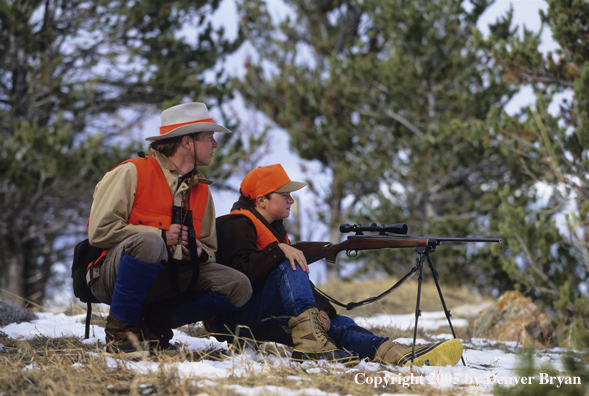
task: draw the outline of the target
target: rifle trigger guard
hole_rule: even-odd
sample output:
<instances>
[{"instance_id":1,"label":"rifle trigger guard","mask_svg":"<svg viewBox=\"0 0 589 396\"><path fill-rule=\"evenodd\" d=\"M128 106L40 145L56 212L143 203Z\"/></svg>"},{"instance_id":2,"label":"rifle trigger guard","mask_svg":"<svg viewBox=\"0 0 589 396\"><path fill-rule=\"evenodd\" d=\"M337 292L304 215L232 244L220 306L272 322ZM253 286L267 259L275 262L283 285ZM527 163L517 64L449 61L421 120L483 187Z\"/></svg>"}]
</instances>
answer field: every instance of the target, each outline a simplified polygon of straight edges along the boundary
<instances>
[{"instance_id":1,"label":"rifle trigger guard","mask_svg":"<svg viewBox=\"0 0 589 396\"><path fill-rule=\"evenodd\" d=\"M358 250L348 250L347 249L346 254L349 258L354 258L358 256Z\"/></svg>"}]
</instances>

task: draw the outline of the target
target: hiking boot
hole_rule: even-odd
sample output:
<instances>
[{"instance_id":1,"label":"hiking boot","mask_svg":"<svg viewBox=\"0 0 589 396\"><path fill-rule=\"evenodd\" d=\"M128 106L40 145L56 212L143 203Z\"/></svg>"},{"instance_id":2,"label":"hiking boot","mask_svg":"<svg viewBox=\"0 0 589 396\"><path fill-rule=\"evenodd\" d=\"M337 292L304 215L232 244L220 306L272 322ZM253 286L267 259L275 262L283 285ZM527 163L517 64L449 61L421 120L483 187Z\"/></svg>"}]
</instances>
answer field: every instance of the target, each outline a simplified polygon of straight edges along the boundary
<instances>
[{"instance_id":1,"label":"hiking boot","mask_svg":"<svg viewBox=\"0 0 589 396\"><path fill-rule=\"evenodd\" d=\"M162 335L155 332L149 327L148 327L147 323L143 322L142 331L143 336L149 347L149 351L155 354L162 353L171 356L178 354L180 352L180 348L175 345L170 343L170 339L173 337L173 333L170 328L171 336L167 335Z\"/></svg>"},{"instance_id":2,"label":"hiking boot","mask_svg":"<svg viewBox=\"0 0 589 396\"><path fill-rule=\"evenodd\" d=\"M294 347L291 359L295 361L311 361L326 360L330 362L338 362L347 365L354 365L359 363L359 359L357 355L344 350L337 349L335 343L327 334L323 326L323 321L318 308L311 308L299 315L290 319L288 323L288 331L292 336Z\"/></svg>"},{"instance_id":3,"label":"hiking boot","mask_svg":"<svg viewBox=\"0 0 589 396\"><path fill-rule=\"evenodd\" d=\"M175 355L181 350L176 346L170 343L170 341L173 337L174 334L172 329L169 324L171 320L168 315L159 310L155 311L151 310L145 313L142 324L142 331L145 339L148 341L150 350L153 351L162 352L169 355Z\"/></svg>"},{"instance_id":4,"label":"hiking boot","mask_svg":"<svg viewBox=\"0 0 589 396\"><path fill-rule=\"evenodd\" d=\"M415 346L415 357L412 363L416 366L444 366L448 365L455 366L462 356L463 348L461 343L457 338L423 346ZM377 350L374 360L377 362L389 365L407 366L411 365L412 354L413 346L408 347L392 341L386 341Z\"/></svg>"},{"instance_id":5,"label":"hiking boot","mask_svg":"<svg viewBox=\"0 0 589 396\"><path fill-rule=\"evenodd\" d=\"M106 352L128 358L143 358L149 356L148 348L144 341L143 335L140 328L140 321L132 323L123 322L119 320L113 315L109 313L107 319L107 323L105 327L106 341Z\"/></svg>"},{"instance_id":6,"label":"hiking boot","mask_svg":"<svg viewBox=\"0 0 589 396\"><path fill-rule=\"evenodd\" d=\"M154 354L159 354L157 353L164 354L170 356L174 356L180 353L181 352L181 348L175 345L168 342L169 343L161 343L157 342L153 343L150 342L149 345L150 351Z\"/></svg>"},{"instance_id":7,"label":"hiking boot","mask_svg":"<svg viewBox=\"0 0 589 396\"><path fill-rule=\"evenodd\" d=\"M229 332L222 321L221 317L211 317L202 321L203 326L209 335L213 336L217 341L222 342L227 342L228 345L232 345L236 343L234 335Z\"/></svg>"}]
</instances>

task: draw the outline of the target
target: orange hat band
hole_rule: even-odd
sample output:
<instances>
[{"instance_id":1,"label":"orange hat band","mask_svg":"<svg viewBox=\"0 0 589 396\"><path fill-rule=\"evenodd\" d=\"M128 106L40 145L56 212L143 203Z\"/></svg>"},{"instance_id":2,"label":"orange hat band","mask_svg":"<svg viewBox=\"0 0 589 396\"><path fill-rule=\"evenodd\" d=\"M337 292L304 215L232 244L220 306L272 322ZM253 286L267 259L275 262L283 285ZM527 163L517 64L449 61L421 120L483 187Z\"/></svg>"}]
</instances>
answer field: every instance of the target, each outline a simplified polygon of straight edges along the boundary
<instances>
[{"instance_id":1,"label":"orange hat band","mask_svg":"<svg viewBox=\"0 0 589 396\"><path fill-rule=\"evenodd\" d=\"M205 122L209 123L213 123L213 119L211 118L205 118L207 119L202 119L194 121L190 121L188 122L169 125L163 126L160 127L160 135L164 135L173 130L182 126L198 123L202 123Z\"/></svg>"}]
</instances>

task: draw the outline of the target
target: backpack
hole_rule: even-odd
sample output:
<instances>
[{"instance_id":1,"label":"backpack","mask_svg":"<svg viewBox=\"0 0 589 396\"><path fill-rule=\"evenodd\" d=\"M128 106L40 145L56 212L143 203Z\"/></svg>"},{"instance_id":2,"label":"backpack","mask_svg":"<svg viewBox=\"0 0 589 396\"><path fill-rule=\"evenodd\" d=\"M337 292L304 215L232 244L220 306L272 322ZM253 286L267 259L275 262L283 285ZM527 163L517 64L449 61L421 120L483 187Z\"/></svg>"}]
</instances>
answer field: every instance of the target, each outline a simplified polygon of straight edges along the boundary
<instances>
[{"instance_id":1,"label":"backpack","mask_svg":"<svg viewBox=\"0 0 589 396\"><path fill-rule=\"evenodd\" d=\"M95 247L90 244L88 238L75 245L72 267L72 275L74 295L81 301L87 303L87 311L85 327L85 339L89 339L89 329L92 310L92 303L101 303L93 294L86 281L86 272L88 265L98 259L104 249Z\"/></svg>"}]
</instances>

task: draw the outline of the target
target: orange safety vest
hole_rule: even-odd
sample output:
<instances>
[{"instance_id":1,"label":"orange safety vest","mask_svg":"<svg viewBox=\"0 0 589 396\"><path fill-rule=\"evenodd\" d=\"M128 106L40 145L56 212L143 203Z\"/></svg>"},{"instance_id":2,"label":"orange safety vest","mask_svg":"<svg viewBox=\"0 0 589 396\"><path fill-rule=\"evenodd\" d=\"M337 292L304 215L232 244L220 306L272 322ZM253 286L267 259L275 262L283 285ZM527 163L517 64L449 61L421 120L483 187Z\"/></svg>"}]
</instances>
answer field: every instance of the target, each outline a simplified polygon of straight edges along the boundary
<instances>
[{"instance_id":1,"label":"orange safety vest","mask_svg":"<svg viewBox=\"0 0 589 396\"><path fill-rule=\"evenodd\" d=\"M229 213L233 215L239 214L247 216L253 223L256 229L257 237L257 247L258 251L260 251L270 244L274 242L279 242L272 232L263 224L261 220L256 217L251 211L243 209L237 209ZM284 243L289 244L288 234L286 234Z\"/></svg>"},{"instance_id":2,"label":"orange safety vest","mask_svg":"<svg viewBox=\"0 0 589 396\"><path fill-rule=\"evenodd\" d=\"M134 225L145 225L166 230L170 229L172 218L172 210L174 203L174 197L165 177L156 160L151 155L143 158L139 157L127 160L119 164L115 168L130 161L136 166L138 174L137 188L131 211L129 216L128 223ZM192 211L193 225L197 240L200 236L202 220L205 213L209 195L208 185L201 183L196 183L189 191L189 207ZM88 269L108 254L109 249L105 249L98 259L89 264Z\"/></svg>"}]
</instances>

